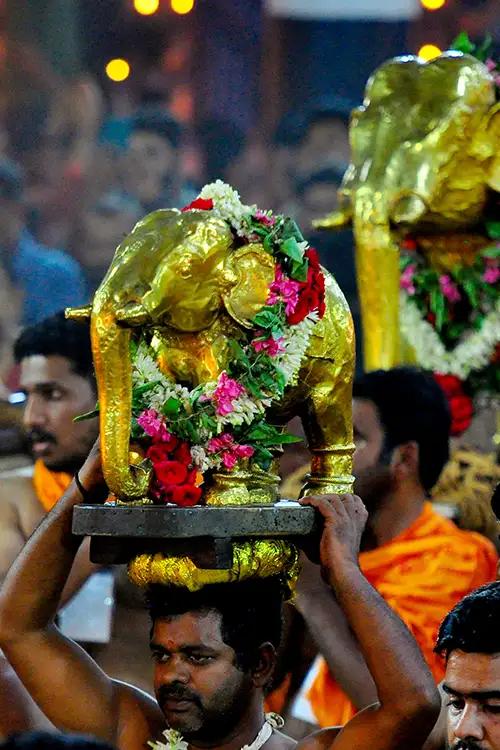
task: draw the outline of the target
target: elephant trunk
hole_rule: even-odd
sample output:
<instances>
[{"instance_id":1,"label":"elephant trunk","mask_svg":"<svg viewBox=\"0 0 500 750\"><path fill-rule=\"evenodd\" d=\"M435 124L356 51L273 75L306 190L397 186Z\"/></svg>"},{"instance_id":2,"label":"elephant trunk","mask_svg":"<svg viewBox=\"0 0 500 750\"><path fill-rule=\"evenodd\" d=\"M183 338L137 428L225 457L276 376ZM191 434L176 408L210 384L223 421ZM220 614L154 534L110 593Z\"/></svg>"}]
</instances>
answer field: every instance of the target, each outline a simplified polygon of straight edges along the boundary
<instances>
[{"instance_id":1,"label":"elephant trunk","mask_svg":"<svg viewBox=\"0 0 500 750\"><path fill-rule=\"evenodd\" d=\"M388 213L382 193L371 188L361 186L353 196L354 228L356 243L356 268L362 318L364 347L364 364L366 370L389 369L400 363L399 313L399 248L391 236Z\"/></svg>"},{"instance_id":2,"label":"elephant trunk","mask_svg":"<svg viewBox=\"0 0 500 750\"><path fill-rule=\"evenodd\" d=\"M91 320L91 334L93 355L99 396L101 451L104 477L111 492L121 498L138 499L146 496L148 488L149 478L147 473L138 469L132 469L129 464L129 449L131 414L132 378L130 364L130 344L131 330L117 325L115 315L110 306L105 305L94 311Z\"/></svg>"}]
</instances>

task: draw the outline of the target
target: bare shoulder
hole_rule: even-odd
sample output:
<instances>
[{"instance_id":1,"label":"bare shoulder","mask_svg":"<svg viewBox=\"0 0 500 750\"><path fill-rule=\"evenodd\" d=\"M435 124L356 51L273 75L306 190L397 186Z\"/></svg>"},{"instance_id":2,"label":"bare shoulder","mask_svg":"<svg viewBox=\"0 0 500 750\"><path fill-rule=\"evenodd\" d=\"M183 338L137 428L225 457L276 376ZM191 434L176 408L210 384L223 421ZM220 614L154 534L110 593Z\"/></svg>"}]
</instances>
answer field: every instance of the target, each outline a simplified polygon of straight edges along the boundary
<instances>
[{"instance_id":1,"label":"bare shoulder","mask_svg":"<svg viewBox=\"0 0 500 750\"><path fill-rule=\"evenodd\" d=\"M118 750L138 750L148 747L148 741L158 739L166 726L164 717L156 701L152 696L136 687L120 681L113 681L117 692L118 704L118 721L116 743Z\"/></svg>"},{"instance_id":2,"label":"bare shoulder","mask_svg":"<svg viewBox=\"0 0 500 750\"><path fill-rule=\"evenodd\" d=\"M31 473L24 470L6 472L0 475L0 514L3 519L16 517L20 528L27 539L44 515L43 509L37 498L33 487Z\"/></svg>"},{"instance_id":3,"label":"bare shoulder","mask_svg":"<svg viewBox=\"0 0 500 750\"><path fill-rule=\"evenodd\" d=\"M297 750L327 750L331 748L337 736L343 728L341 727L330 727L332 728L322 729L317 731L309 735L300 741L297 745Z\"/></svg>"}]
</instances>

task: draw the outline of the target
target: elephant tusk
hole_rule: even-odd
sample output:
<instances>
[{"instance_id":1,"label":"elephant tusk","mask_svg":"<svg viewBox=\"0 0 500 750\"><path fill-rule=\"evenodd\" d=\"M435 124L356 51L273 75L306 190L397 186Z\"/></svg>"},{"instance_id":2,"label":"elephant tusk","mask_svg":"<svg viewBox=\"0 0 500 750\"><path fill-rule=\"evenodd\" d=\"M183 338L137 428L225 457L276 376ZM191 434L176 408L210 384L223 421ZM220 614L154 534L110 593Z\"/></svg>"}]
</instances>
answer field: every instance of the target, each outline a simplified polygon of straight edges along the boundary
<instances>
[{"instance_id":1,"label":"elephant tusk","mask_svg":"<svg viewBox=\"0 0 500 750\"><path fill-rule=\"evenodd\" d=\"M92 309L91 305L88 305L79 307L69 308L65 308L65 316L67 319L79 321L86 321L90 319Z\"/></svg>"},{"instance_id":2,"label":"elephant tusk","mask_svg":"<svg viewBox=\"0 0 500 750\"><path fill-rule=\"evenodd\" d=\"M352 212L350 208L335 211L322 218L314 220L312 222L313 227L317 229L340 229L348 227L352 224Z\"/></svg>"}]
</instances>

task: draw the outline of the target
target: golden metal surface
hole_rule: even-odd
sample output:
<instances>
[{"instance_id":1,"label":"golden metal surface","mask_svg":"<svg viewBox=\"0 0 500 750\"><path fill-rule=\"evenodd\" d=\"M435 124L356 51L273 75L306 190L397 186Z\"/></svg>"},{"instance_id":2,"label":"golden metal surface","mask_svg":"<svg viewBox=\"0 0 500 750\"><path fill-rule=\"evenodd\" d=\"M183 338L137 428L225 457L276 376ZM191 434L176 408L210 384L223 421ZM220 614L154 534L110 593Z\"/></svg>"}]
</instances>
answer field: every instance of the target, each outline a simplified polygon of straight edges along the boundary
<instances>
[{"instance_id":1,"label":"golden metal surface","mask_svg":"<svg viewBox=\"0 0 500 750\"><path fill-rule=\"evenodd\" d=\"M118 248L109 270L94 297L90 316L93 354L99 395L101 442L104 475L112 493L122 502L149 503L147 495L150 476L136 454L129 456L132 389L130 339L135 328L148 328L159 368L175 381L192 386L216 379L229 363L228 339L244 340L254 315L266 304L269 286L275 275L275 260L257 243L235 248L229 226L206 211L182 213L176 210L160 210L145 217ZM301 417L313 461L302 494L351 491L353 480L351 473L353 449L351 404L354 363L354 332L349 308L335 280L325 271L325 315L315 328L295 385L287 387L284 400L267 416L273 424L284 424L296 414ZM196 587L212 581L278 573L284 566L295 570L296 554L286 543L263 541L235 545L235 565L231 571L198 571L189 560L142 556L130 566L134 581L158 580ZM267 473L251 464L230 472L219 471L204 486L204 501L210 505L269 504L279 499L279 477L274 466ZM82 310L74 314L81 319Z\"/></svg>"},{"instance_id":2,"label":"golden metal surface","mask_svg":"<svg viewBox=\"0 0 500 750\"><path fill-rule=\"evenodd\" d=\"M189 557L169 557L160 553L139 555L129 565L128 572L130 580L137 585L143 587L153 583L186 587L191 591L195 591L209 584L234 582L251 578L262 578L282 574L286 576L291 591L293 591L299 570L298 549L293 545L281 540L256 540L233 544L233 556L234 562L232 568L227 570L203 569L196 567Z\"/></svg>"},{"instance_id":3,"label":"golden metal surface","mask_svg":"<svg viewBox=\"0 0 500 750\"><path fill-rule=\"evenodd\" d=\"M442 232L472 228L482 216L490 189L500 190L500 105L496 104L493 79L485 66L474 57L456 52L448 52L427 63L414 56L395 58L381 65L368 81L362 107L354 111L350 128L352 160L339 191L340 209L315 225L333 229L353 223L356 245L356 266L363 324L365 365L366 369L391 368L401 360L398 313L399 257L399 239L409 233Z\"/></svg>"}]
</instances>

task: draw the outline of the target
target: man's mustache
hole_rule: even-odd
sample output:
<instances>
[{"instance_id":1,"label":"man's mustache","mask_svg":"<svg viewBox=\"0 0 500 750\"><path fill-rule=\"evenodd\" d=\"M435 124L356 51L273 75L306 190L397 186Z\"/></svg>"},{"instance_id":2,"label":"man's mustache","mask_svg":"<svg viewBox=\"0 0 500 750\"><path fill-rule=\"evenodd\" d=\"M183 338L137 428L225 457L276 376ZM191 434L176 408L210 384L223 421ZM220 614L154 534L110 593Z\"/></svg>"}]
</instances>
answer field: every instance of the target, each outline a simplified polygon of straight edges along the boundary
<instances>
[{"instance_id":1,"label":"man's mustache","mask_svg":"<svg viewBox=\"0 0 500 750\"><path fill-rule=\"evenodd\" d=\"M162 685L158 690L157 698L160 705L161 705L166 701L170 699L179 700L177 701L186 700L191 701L201 708L201 702L198 695L189 689L179 683L173 683L170 685Z\"/></svg>"},{"instance_id":2,"label":"man's mustache","mask_svg":"<svg viewBox=\"0 0 500 750\"><path fill-rule=\"evenodd\" d=\"M472 740L459 740L458 742L450 746L450 750L484 750L484 747L480 744L479 744Z\"/></svg>"},{"instance_id":3,"label":"man's mustache","mask_svg":"<svg viewBox=\"0 0 500 750\"><path fill-rule=\"evenodd\" d=\"M38 442L42 442L57 443L56 438L52 434L40 429L35 428L26 432L25 435L27 442L31 445Z\"/></svg>"}]
</instances>

